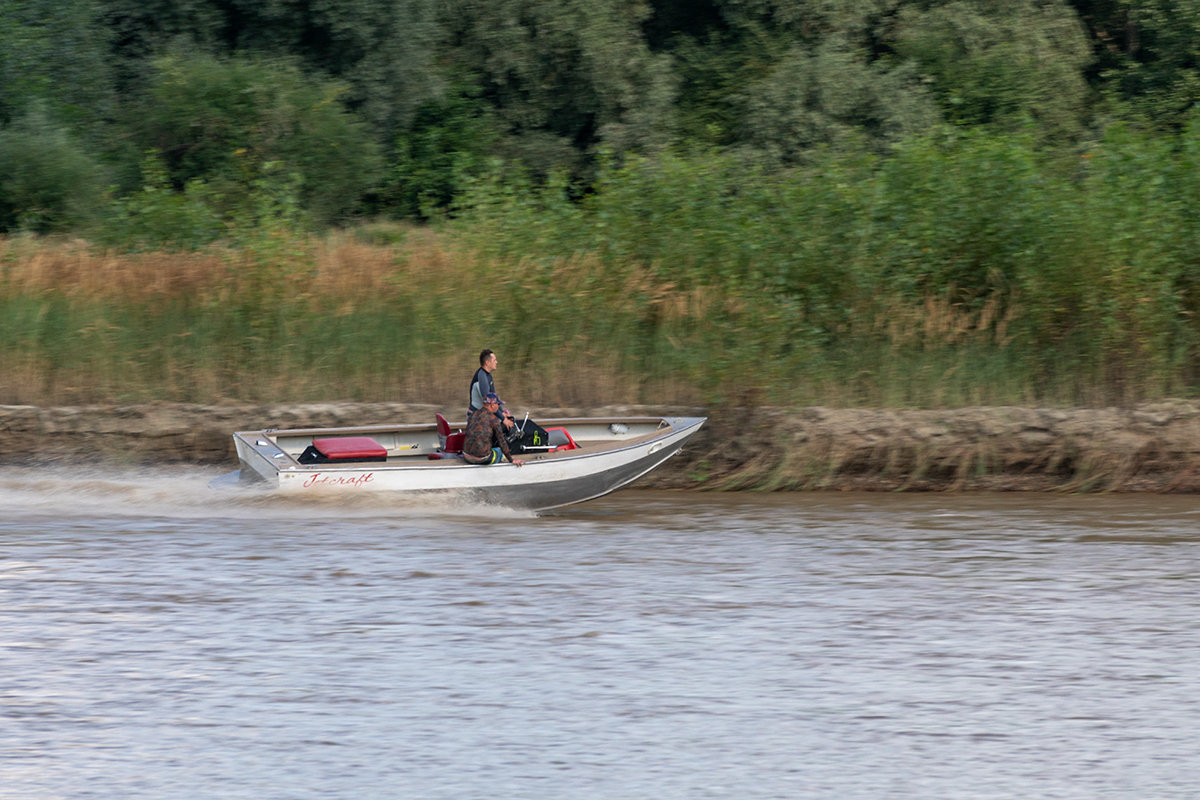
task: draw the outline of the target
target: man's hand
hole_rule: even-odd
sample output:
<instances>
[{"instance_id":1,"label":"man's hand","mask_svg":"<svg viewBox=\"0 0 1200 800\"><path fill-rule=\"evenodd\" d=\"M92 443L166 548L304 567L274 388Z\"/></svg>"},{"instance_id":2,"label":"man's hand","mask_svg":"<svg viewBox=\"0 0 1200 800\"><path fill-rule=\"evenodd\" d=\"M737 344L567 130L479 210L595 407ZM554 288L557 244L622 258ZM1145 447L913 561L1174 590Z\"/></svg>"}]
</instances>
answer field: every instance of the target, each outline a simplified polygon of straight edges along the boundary
<instances>
[{"instance_id":1,"label":"man's hand","mask_svg":"<svg viewBox=\"0 0 1200 800\"><path fill-rule=\"evenodd\" d=\"M519 467L523 466L524 462L522 459L518 459L514 458L512 462L515 466Z\"/></svg>"}]
</instances>

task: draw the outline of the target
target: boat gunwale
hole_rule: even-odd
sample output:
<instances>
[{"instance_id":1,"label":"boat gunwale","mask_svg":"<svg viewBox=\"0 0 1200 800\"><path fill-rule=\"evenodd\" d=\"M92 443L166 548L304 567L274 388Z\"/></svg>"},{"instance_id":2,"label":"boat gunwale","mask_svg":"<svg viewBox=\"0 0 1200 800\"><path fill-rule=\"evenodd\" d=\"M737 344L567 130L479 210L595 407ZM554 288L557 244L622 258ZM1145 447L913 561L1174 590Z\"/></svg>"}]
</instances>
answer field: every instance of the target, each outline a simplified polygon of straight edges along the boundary
<instances>
[{"instance_id":1,"label":"boat gunwale","mask_svg":"<svg viewBox=\"0 0 1200 800\"><path fill-rule=\"evenodd\" d=\"M436 423L401 424L327 428L265 429L235 432L234 436L249 437L265 436L291 460L286 464L272 463L277 473L287 470L293 472L318 472L427 470L433 468L475 468L479 467L457 459L428 459L418 456L390 456L387 461L349 461L344 463L330 462L315 464L301 464L294 455L280 447L275 437L282 436L314 437L318 434L334 432L348 435L360 433L402 431L428 431L436 429ZM621 452L646 445L656 440L688 430L707 421L707 417L619 417L560 418L547 419L544 424L555 425L573 422L591 425L656 423L659 427L644 434L608 442L585 439L581 441L603 445L600 447L586 447L532 454L524 459L527 466L553 461L558 462ZM513 466L508 462L494 466Z\"/></svg>"},{"instance_id":2,"label":"boat gunwale","mask_svg":"<svg viewBox=\"0 0 1200 800\"><path fill-rule=\"evenodd\" d=\"M266 428L234 432L239 435L302 436L334 432L341 434L400 431L417 431L436 430L437 423L420 422L353 426L289 428ZM574 417L550 418L543 421L538 421L538 425L564 426L571 423L599 425L618 423L623 424L658 423L661 427L665 421L671 427L669 420L706 420L706 417L645 416L633 417L608 416L606 417ZM449 423L451 428L465 428L466 422Z\"/></svg>"}]
</instances>

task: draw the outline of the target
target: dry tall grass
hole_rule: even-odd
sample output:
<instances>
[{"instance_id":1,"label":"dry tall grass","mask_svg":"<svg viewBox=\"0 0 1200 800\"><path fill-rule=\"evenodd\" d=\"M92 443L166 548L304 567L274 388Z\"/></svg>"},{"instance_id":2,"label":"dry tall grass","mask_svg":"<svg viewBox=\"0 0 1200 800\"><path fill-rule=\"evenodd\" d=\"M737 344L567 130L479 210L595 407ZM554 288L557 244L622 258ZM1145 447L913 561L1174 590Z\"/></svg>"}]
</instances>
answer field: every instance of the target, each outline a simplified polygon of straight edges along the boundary
<instances>
[{"instance_id":1,"label":"dry tall grass","mask_svg":"<svg viewBox=\"0 0 1200 800\"><path fill-rule=\"evenodd\" d=\"M0 302L27 305L26 329L1 342L0 402L42 405L155 399L213 401L272 398L293 400L358 399L461 404L480 349L491 346L503 357L498 382L511 403L545 406L580 406L633 401L652 393L659 402L676 402L685 393L670 376L644 376L624 357L569 326L579 315L568 310L562 325L540 323L537 307L549 283L579 307L596 311L636 291L668 318L700 312L710 298L678 296L644 276L632 282L613 281L593 259L556 262L547 269L531 261L517 265L489 262L429 229L413 227L391 242L364 242L353 231L284 243L275 251L214 248L200 253L119 253L94 249L86 241L0 238ZM276 327L275 355L250 359L246 352L257 350L259 325ZM532 297L527 315L511 307L513 296ZM217 329L225 319L230 334L197 329L198 319ZM192 309L191 321L169 318L181 308ZM238 322L239 304L254 318ZM65 323L46 321L51 312L60 314ZM127 329L140 321L148 324L142 332Z\"/></svg>"},{"instance_id":2,"label":"dry tall grass","mask_svg":"<svg viewBox=\"0 0 1200 800\"><path fill-rule=\"evenodd\" d=\"M0 292L4 295L43 295L53 291L67 296L138 303L184 296L225 296L245 288L254 279L254 252L216 248L196 253L120 253L98 250L83 240L42 240L0 237ZM450 293L468 277L474 264L470 256L455 252L432 231L417 229L401 244L388 246L365 244L344 233L301 243L312 254L300 261L272 265L281 283L279 295L282 299L317 297L342 302L377 298L382 294L413 291L415 285L425 292Z\"/></svg>"},{"instance_id":3,"label":"dry tall grass","mask_svg":"<svg viewBox=\"0 0 1200 800\"><path fill-rule=\"evenodd\" d=\"M0 292L8 296L25 295L38 296L53 292L72 297L84 297L101 300L122 299L134 302L146 302L161 298L206 292L228 280L230 273L228 261L220 253L149 254L116 254L92 249L88 243L80 240L46 241L0 237Z\"/></svg>"},{"instance_id":4,"label":"dry tall grass","mask_svg":"<svg viewBox=\"0 0 1200 800\"><path fill-rule=\"evenodd\" d=\"M890 344L895 347L918 346L928 348L959 345L969 340L1002 348L1011 344L1010 326L1019 315L1019 308L1015 302L1005 302L1000 293L994 293L978 306L962 301L953 285L943 293L927 295L920 305L890 303L875 315L874 328L884 331Z\"/></svg>"},{"instance_id":5,"label":"dry tall grass","mask_svg":"<svg viewBox=\"0 0 1200 800\"><path fill-rule=\"evenodd\" d=\"M1019 308L994 296L979 304L962 303L951 290L917 304L886 296L851 314L843 339L821 347L796 336L806 321L778 310L772 299L697 281L671 280L671 271L632 261L613 263L586 252L559 258L486 256L436 230L411 226L369 242L357 230L316 237L283 238L237 249L215 247L199 253L121 253L99 250L80 240L0 239L0 301L7 310L8 330L0 329L0 402L42 405L94 402L274 400L405 401L460 406L480 348L491 347L502 357L497 382L508 403L523 407L592 407L617 403L701 404L759 402L782 404L940 406L996 402L986 392L1006 375L981 377L978 354L1005 353Z\"/></svg>"}]
</instances>

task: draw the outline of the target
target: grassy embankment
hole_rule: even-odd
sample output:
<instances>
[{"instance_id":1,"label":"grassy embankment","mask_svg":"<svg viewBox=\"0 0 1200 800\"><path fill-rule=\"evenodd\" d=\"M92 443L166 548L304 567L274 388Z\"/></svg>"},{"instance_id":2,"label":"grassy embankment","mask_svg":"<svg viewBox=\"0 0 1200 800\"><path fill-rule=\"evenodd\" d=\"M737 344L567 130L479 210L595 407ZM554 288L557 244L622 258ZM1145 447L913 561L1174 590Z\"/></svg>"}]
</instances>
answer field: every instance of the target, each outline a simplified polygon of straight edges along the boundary
<instances>
[{"instance_id":1,"label":"grassy embankment","mask_svg":"<svg viewBox=\"0 0 1200 800\"><path fill-rule=\"evenodd\" d=\"M319 238L267 225L237 245L182 252L119 252L78 242L15 237L0 242L0 402L46 405L96 402L386 400L458 404L481 346L501 353L500 385L510 400L532 407L618 403L695 404L753 403L940 407L998 404L1099 405L1195 394L1200 335L1200 131L1168 141L1117 132L1085 154L1046 157L1019 138L965 137L957 141L913 143L887 159L835 157L779 177L755 174L730 157L667 158L607 169L583 203L567 201L567 186L535 188L512 182L479 187L455 220L420 229L378 224Z\"/></svg>"}]
</instances>

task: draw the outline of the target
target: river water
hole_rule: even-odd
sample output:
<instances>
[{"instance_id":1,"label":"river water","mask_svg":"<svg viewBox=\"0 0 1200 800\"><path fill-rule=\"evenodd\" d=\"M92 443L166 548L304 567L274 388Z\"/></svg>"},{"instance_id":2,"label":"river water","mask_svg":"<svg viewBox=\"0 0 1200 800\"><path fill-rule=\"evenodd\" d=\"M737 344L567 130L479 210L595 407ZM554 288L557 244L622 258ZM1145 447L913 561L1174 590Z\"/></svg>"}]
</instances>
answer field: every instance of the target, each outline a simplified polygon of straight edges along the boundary
<instances>
[{"instance_id":1,"label":"river water","mask_svg":"<svg viewBox=\"0 0 1200 800\"><path fill-rule=\"evenodd\" d=\"M1195 497L863 494L723 495L628 490L550 517L374 499L352 503L212 492L204 469L68 474L6 467L0 480L0 798L419 798L423 800L757 798L1200 798L1200 500Z\"/></svg>"}]
</instances>

